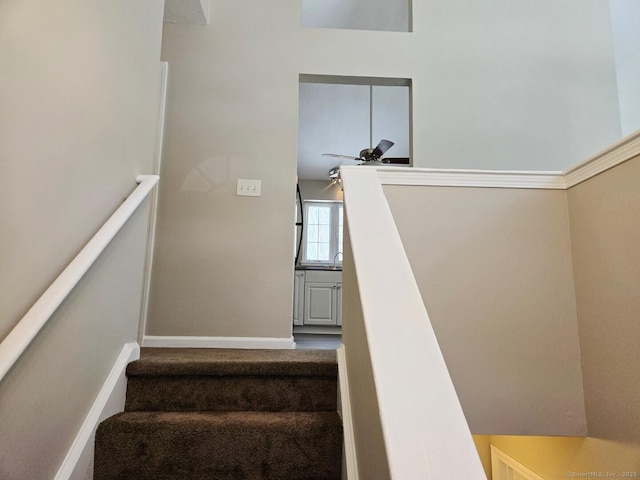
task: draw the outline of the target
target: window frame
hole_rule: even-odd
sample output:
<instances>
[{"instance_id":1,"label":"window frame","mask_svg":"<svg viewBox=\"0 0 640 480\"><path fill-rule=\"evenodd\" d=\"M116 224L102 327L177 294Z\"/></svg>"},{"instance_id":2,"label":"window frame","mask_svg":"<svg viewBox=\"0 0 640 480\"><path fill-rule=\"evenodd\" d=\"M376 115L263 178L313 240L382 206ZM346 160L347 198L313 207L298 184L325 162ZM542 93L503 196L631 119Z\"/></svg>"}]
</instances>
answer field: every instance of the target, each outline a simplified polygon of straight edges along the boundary
<instances>
[{"instance_id":1,"label":"window frame","mask_svg":"<svg viewBox=\"0 0 640 480\"><path fill-rule=\"evenodd\" d=\"M317 265L322 266L342 266L343 253L339 244L339 239L344 237L340 233L344 226L340 224L341 217L344 218L344 206L342 201L330 200L303 200L304 224L300 264L307 266ZM309 221L309 207L312 206L331 206L329 259L327 261L321 260L311 260L307 259L307 244L309 228L308 219ZM342 210L342 216L339 214Z\"/></svg>"}]
</instances>

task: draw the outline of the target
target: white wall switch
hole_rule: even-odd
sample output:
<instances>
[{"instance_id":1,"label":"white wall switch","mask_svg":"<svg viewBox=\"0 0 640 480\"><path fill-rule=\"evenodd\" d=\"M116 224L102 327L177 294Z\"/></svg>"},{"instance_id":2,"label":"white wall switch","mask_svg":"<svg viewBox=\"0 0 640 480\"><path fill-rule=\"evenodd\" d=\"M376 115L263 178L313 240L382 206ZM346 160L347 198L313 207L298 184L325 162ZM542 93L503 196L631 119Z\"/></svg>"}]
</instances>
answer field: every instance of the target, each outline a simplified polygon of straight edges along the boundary
<instances>
[{"instance_id":1,"label":"white wall switch","mask_svg":"<svg viewBox=\"0 0 640 480\"><path fill-rule=\"evenodd\" d=\"M237 184L237 196L261 196L261 180L243 179L238 179Z\"/></svg>"}]
</instances>

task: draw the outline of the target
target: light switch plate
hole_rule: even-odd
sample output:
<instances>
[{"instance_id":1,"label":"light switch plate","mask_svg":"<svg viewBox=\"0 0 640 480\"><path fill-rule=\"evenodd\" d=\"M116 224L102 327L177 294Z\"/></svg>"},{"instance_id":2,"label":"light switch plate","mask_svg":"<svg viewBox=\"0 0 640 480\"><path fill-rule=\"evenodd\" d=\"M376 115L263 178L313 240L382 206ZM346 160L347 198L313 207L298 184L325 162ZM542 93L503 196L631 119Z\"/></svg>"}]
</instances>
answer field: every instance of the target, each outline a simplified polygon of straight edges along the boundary
<instances>
[{"instance_id":1,"label":"light switch plate","mask_svg":"<svg viewBox=\"0 0 640 480\"><path fill-rule=\"evenodd\" d=\"M247 179L238 179L237 184L237 196L261 196L261 180Z\"/></svg>"}]
</instances>

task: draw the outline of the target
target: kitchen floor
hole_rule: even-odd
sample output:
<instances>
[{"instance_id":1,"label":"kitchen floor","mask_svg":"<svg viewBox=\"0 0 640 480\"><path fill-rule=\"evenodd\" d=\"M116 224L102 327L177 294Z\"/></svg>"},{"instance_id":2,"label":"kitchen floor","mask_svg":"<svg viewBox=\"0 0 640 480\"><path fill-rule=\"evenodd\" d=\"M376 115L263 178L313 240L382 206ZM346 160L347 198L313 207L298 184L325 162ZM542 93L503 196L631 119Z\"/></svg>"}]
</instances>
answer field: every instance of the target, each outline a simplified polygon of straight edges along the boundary
<instances>
[{"instance_id":1,"label":"kitchen floor","mask_svg":"<svg viewBox=\"0 0 640 480\"><path fill-rule=\"evenodd\" d=\"M325 334L294 334L294 340L296 345L295 349L320 349L335 350L341 345L341 335Z\"/></svg>"}]
</instances>

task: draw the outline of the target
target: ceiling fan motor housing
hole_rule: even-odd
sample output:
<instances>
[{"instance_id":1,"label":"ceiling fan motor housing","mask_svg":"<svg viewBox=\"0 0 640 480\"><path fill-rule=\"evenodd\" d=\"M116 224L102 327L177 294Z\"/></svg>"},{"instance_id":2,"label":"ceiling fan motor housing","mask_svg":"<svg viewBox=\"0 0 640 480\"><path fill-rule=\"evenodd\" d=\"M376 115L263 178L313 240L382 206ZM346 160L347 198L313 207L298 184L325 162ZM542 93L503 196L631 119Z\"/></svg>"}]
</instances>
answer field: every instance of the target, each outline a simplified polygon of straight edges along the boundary
<instances>
[{"instance_id":1,"label":"ceiling fan motor housing","mask_svg":"<svg viewBox=\"0 0 640 480\"><path fill-rule=\"evenodd\" d=\"M362 150L361 150L359 155L360 159L361 159L365 161L373 161L378 159L374 156L374 149L372 148L367 148Z\"/></svg>"}]
</instances>

